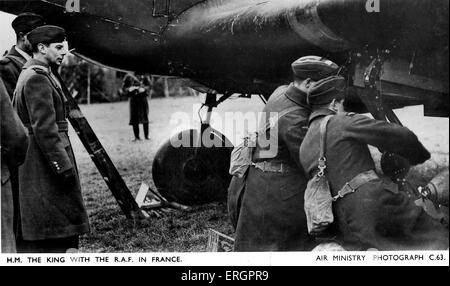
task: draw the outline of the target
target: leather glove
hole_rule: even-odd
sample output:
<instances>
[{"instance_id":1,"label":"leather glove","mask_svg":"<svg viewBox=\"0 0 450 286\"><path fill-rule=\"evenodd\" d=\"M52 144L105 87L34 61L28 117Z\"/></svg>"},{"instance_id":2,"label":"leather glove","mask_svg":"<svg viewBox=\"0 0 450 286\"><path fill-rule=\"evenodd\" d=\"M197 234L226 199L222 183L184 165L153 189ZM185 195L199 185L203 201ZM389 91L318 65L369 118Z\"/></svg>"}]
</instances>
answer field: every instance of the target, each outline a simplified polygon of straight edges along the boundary
<instances>
[{"instance_id":1,"label":"leather glove","mask_svg":"<svg viewBox=\"0 0 450 286\"><path fill-rule=\"evenodd\" d=\"M75 171L72 167L71 169L65 171L60 175L61 177L62 183L66 186L71 187L76 185L77 181L77 179Z\"/></svg>"},{"instance_id":2,"label":"leather glove","mask_svg":"<svg viewBox=\"0 0 450 286\"><path fill-rule=\"evenodd\" d=\"M401 156L393 153L384 152L381 158L381 168L384 174L390 178L394 182L398 182L398 180L404 179L407 175L410 169L410 164L408 160Z\"/></svg>"}]
</instances>

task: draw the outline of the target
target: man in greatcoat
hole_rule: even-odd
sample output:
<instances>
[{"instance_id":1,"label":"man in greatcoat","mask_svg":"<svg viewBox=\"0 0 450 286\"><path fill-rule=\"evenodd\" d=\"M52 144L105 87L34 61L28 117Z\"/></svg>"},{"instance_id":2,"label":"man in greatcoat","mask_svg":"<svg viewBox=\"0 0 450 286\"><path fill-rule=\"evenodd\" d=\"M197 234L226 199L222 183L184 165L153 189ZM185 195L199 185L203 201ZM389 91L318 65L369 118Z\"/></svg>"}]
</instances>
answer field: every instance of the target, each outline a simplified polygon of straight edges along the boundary
<instances>
[{"instance_id":1,"label":"man in greatcoat","mask_svg":"<svg viewBox=\"0 0 450 286\"><path fill-rule=\"evenodd\" d=\"M324 173L330 184L331 194L334 199L333 206L337 242L349 251L361 251L369 249L377 249L382 251L399 250L417 250L448 249L449 237L448 228L432 218L420 207L415 204L415 199L399 189L390 179L377 173L368 145L372 145L386 152L394 153L403 157L412 165L421 164L430 158L430 154L411 130L396 124L372 119L367 116L344 112L344 104L346 83L343 77L332 76L311 85L308 99L313 111L309 119L309 129L300 149L300 160L310 179L318 170L320 125L326 116L332 115L328 123L325 145L326 168Z\"/></svg>"},{"instance_id":2,"label":"man in greatcoat","mask_svg":"<svg viewBox=\"0 0 450 286\"><path fill-rule=\"evenodd\" d=\"M32 13L21 13L13 20L11 25L16 34L16 43L4 57L0 58L0 77L3 81L9 99L12 100L13 94L20 74L23 66L32 56L32 49L27 37L26 34L35 28L45 24L42 16ZM17 230L18 212L18 172L16 167L10 166L9 175L9 181L11 185L14 205L13 209L14 211L14 229Z\"/></svg>"},{"instance_id":3,"label":"man in greatcoat","mask_svg":"<svg viewBox=\"0 0 450 286\"><path fill-rule=\"evenodd\" d=\"M56 26L42 26L35 29L27 35L33 49L33 58L24 65L24 69L20 76L15 93L14 104L19 116L28 130L30 138L30 144L25 162L19 169L19 198L20 216L17 246L18 252L32 253L37 252L65 252L69 249L78 249L79 235L89 231L89 222L82 197L76 164L70 141L67 133L68 129L65 99L62 89L63 83L56 71L67 52L67 44L64 29Z\"/></svg>"},{"instance_id":4,"label":"man in greatcoat","mask_svg":"<svg viewBox=\"0 0 450 286\"><path fill-rule=\"evenodd\" d=\"M228 193L228 207L231 220L236 230L234 251L296 251L309 249L309 242L303 205L303 194L307 181L301 167L298 156L300 145L306 132L307 120L310 114L310 109L306 101L306 94L307 86L312 82L337 72L339 66L328 60L313 56L307 56L299 59L292 64L294 76L294 82L287 86L281 86L270 97L263 111L265 119L261 126L271 121L271 113L279 114L278 123L260 134L253 156L253 163L244 179L233 177ZM261 138L269 138L269 143L262 144Z\"/></svg>"},{"instance_id":5,"label":"man in greatcoat","mask_svg":"<svg viewBox=\"0 0 450 286\"><path fill-rule=\"evenodd\" d=\"M24 162L28 146L28 133L13 108L5 87L0 77L0 104L1 110L0 114L1 152L1 253L12 253L16 252L16 247L13 223L13 200L11 182L10 169L15 168Z\"/></svg>"}]
</instances>

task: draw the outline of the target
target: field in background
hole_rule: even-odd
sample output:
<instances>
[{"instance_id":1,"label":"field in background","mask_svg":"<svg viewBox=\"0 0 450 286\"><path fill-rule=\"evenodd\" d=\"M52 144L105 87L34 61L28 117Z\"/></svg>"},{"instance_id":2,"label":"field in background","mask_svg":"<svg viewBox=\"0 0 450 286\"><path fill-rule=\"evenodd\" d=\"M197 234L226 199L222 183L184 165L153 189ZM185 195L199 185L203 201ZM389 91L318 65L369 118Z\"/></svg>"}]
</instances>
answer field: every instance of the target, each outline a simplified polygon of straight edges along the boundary
<instances>
[{"instance_id":1,"label":"field in background","mask_svg":"<svg viewBox=\"0 0 450 286\"><path fill-rule=\"evenodd\" d=\"M194 207L191 212L172 211L159 218L154 217L140 222L127 221L121 212L114 198L73 130L71 128L70 135L77 160L83 192L91 225L91 233L82 237L81 244L81 252L203 252L207 244L208 228L212 228L233 237L233 231L228 221L225 203L215 203ZM132 127L128 125L128 102L86 105L80 107L131 191L134 196L143 181L154 188L151 172L153 157L159 147L177 130L193 127L198 119L197 110L202 102L202 96L198 97L189 97L154 99L150 101L150 140L133 143ZM396 111L399 117L407 127L413 130L432 153L432 159L424 164L413 169L410 175L416 185L423 184L433 177L441 168L448 167L449 153L449 120L440 118L424 118L421 107L412 107ZM219 124L225 112L257 112L263 109L263 104L256 96L253 99L231 99L220 105L213 117L213 126L228 136L233 143L238 143L244 133L244 127L239 125L235 135L232 131L232 124ZM184 112L191 120L181 122L176 120L178 112ZM247 130L252 131L252 123Z\"/></svg>"}]
</instances>

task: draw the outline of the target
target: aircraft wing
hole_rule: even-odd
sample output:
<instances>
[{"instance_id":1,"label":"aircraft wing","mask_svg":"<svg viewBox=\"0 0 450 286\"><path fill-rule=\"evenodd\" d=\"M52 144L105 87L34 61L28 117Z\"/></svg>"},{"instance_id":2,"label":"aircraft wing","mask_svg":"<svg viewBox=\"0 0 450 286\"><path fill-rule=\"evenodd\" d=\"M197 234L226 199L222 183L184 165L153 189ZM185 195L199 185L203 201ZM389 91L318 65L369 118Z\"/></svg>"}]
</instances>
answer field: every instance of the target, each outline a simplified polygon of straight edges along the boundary
<instances>
[{"instance_id":1,"label":"aircraft wing","mask_svg":"<svg viewBox=\"0 0 450 286\"><path fill-rule=\"evenodd\" d=\"M270 95L277 86L291 81L290 63L299 57L312 54L329 58L340 64L348 64L351 83L357 93L365 87L365 75L372 60L377 57L384 57L379 82L384 99L395 107L424 104L426 116L448 116L448 0L396 0L369 1L365 0L205 0L88 0L9 0L0 2L0 10L16 14L26 11L32 11L43 15L48 23L62 26L66 29L70 43L79 54L103 64L121 69L141 71L155 74L188 78L221 93L229 92ZM367 5L373 2L380 3L379 7Z\"/></svg>"}]
</instances>

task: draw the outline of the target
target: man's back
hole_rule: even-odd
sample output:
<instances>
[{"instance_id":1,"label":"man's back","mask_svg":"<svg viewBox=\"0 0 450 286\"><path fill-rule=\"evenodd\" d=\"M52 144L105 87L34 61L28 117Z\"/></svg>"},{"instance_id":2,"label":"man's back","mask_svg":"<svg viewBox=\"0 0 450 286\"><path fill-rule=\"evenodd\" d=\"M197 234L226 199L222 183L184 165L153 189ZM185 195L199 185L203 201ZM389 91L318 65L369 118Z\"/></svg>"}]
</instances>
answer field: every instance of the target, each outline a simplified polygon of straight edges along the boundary
<instances>
[{"instance_id":1,"label":"man's back","mask_svg":"<svg viewBox=\"0 0 450 286\"><path fill-rule=\"evenodd\" d=\"M305 134L309 110L306 105L305 93L291 85L281 87L275 91L264 109L267 124L271 113L277 113L279 117L275 132L270 132L269 147L263 149L258 146L255 151L253 159L257 166L251 167L247 176L245 192L242 198L242 205L236 229L235 251L298 251L310 249L306 226L306 220L303 208L303 192L306 186L306 179L298 159L298 150Z\"/></svg>"},{"instance_id":2,"label":"man's back","mask_svg":"<svg viewBox=\"0 0 450 286\"><path fill-rule=\"evenodd\" d=\"M356 114L348 113L335 115L328 124L326 142L327 173L332 189L337 192L346 183L360 173L375 169L375 164L369 150L368 145L370 145L404 156L414 164L422 163L429 158L430 154L422 145L414 134L408 129L395 124L374 120L362 115ZM334 113L323 109L313 113L309 131L304 140L300 150L300 157L306 172L311 176L317 168L319 156L319 124L324 116Z\"/></svg>"},{"instance_id":3,"label":"man's back","mask_svg":"<svg viewBox=\"0 0 450 286\"><path fill-rule=\"evenodd\" d=\"M4 82L7 92L12 101L13 94L20 74L22 70L22 68L26 61L24 57L19 54L13 46L6 56L0 59L0 76Z\"/></svg>"},{"instance_id":4,"label":"man's back","mask_svg":"<svg viewBox=\"0 0 450 286\"><path fill-rule=\"evenodd\" d=\"M395 153L404 157L413 165L421 163L428 159L430 155L411 131L398 125L371 119L365 116L356 114L338 114L331 118L328 125L325 145L326 149L326 165L325 174L329 181L332 194L337 200L333 202L337 240L348 250L365 250L369 248L375 248L381 250L413 250L444 249L448 247L448 230L430 217L420 207L416 206L412 198L405 193L400 191L390 180L374 173L375 165L368 148L368 144L386 151ZM300 151L301 161L311 179L318 168L319 150L319 126L325 116L334 114L332 110L323 109L312 112L310 127Z\"/></svg>"}]
</instances>

